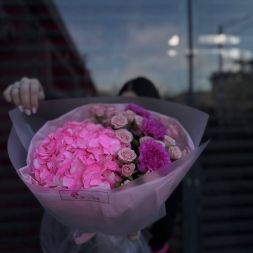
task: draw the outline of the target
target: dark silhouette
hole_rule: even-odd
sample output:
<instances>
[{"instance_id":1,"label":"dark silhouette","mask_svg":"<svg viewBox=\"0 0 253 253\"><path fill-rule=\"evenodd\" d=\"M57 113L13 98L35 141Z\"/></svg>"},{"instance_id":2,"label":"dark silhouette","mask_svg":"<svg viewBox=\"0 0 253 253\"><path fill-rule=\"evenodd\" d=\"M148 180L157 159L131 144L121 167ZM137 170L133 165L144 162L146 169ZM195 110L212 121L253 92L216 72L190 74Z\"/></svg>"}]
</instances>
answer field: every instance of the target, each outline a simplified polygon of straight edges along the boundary
<instances>
[{"instance_id":1,"label":"dark silhouette","mask_svg":"<svg viewBox=\"0 0 253 253\"><path fill-rule=\"evenodd\" d=\"M126 91L131 91L135 92L137 96L146 97L159 98L157 99L161 98L158 91L152 82L146 78L142 77L138 77L138 78L130 80L124 84L119 93L119 95L123 95L121 94Z\"/></svg>"}]
</instances>

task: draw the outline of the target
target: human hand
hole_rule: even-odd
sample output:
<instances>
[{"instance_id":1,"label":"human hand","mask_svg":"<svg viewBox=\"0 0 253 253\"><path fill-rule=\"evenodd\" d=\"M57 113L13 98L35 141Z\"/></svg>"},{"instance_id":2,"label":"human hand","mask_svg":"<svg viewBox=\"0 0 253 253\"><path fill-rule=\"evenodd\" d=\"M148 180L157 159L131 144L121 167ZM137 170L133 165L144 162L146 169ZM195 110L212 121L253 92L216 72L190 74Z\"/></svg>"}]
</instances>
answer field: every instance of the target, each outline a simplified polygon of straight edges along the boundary
<instances>
[{"instance_id":1,"label":"human hand","mask_svg":"<svg viewBox=\"0 0 253 253\"><path fill-rule=\"evenodd\" d=\"M24 77L21 80L14 83L8 86L3 93L4 96L7 102L12 103L19 107L19 108L21 112L25 112L27 115L31 115L31 113L35 114L37 112L38 108L38 104L39 100L44 100L45 96L43 88L39 81L36 79L31 79Z\"/></svg>"},{"instance_id":2,"label":"human hand","mask_svg":"<svg viewBox=\"0 0 253 253\"><path fill-rule=\"evenodd\" d=\"M128 239L132 241L139 240L141 236L141 231L136 231L138 232L128 234L127 237L128 235Z\"/></svg>"}]
</instances>

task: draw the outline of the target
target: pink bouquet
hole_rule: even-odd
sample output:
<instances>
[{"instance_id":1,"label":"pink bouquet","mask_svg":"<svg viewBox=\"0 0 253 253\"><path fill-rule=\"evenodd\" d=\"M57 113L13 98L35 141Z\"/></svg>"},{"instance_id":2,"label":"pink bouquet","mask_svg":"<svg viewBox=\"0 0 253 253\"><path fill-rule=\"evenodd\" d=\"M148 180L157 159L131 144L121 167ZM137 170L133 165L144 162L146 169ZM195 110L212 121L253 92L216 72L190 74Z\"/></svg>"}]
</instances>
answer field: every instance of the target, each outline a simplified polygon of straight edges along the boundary
<instances>
[{"instance_id":1,"label":"pink bouquet","mask_svg":"<svg viewBox=\"0 0 253 253\"><path fill-rule=\"evenodd\" d=\"M11 132L8 144L9 156L17 172L21 178L49 214L63 224L77 230L81 233L90 233L99 232L110 235L122 235L143 229L165 215L164 203L180 182L203 150L207 144L198 147L209 116L199 111L185 106L154 99L138 98L110 97L106 98L89 98L41 102L39 113L31 118L21 113L16 109L12 110L10 114L14 127Z\"/></svg>"},{"instance_id":2,"label":"pink bouquet","mask_svg":"<svg viewBox=\"0 0 253 253\"><path fill-rule=\"evenodd\" d=\"M64 126L57 128L55 132L49 134L36 149L30 162L32 165L30 183L52 188L55 187L63 189L86 189L99 186L105 189L113 189L169 164L187 154L187 152L194 149L193 143L187 133L180 124L171 118L154 113L147 110L134 104L129 104L124 107L117 105L111 105L95 104L86 108L91 111L91 117L81 122L73 121L64 123ZM182 153L175 140L179 135L187 139ZM72 194L73 198L78 196L77 192ZM46 124L44 128L48 127Z\"/></svg>"}]
</instances>

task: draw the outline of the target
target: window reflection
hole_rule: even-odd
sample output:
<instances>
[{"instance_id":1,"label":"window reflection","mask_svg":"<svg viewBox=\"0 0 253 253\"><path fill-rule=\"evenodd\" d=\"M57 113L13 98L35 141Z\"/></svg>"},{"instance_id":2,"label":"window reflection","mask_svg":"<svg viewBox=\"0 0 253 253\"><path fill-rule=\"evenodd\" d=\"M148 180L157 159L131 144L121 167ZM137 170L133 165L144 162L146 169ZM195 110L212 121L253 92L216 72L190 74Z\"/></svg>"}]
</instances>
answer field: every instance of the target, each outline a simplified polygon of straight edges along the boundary
<instances>
[{"instance_id":1,"label":"window reflection","mask_svg":"<svg viewBox=\"0 0 253 253\"><path fill-rule=\"evenodd\" d=\"M174 232L170 243L172 252L194 253L199 252L215 253L220 252L253 252L253 197L253 172L252 168L253 132L252 128L253 112L253 53L252 49L253 35L253 0L192 0L193 35L193 49L189 50L187 45L188 35L187 6L188 0L148 0L142 1L130 0L126 1L104 0L43 0L39 1L19 0L0 0L0 80L2 91L8 85L25 76L38 78L44 86L48 99L102 95L116 95L124 82L139 76L145 76L156 84L163 98L175 102L187 104L189 93L189 68L187 63L189 56L193 56L193 75L194 107L205 111L210 114L209 124L204 139L211 139L211 143L186 179L190 186L185 185L185 199L177 216ZM3 246L14 251L19 247L25 247L20 236L23 232L23 220L11 220L17 206L32 222L27 225L29 234L38 235L42 211L37 203L20 183L19 178L10 169L6 148L6 142L11 126L6 112L13 108L2 99L0 132L1 166L3 179L12 178L12 185L5 188L5 193L1 200L6 208L4 222L9 229L6 233L7 237L17 235L17 246L7 245ZM30 252L35 252L39 247L38 239L34 244L25 245ZM32 206L32 212L22 209L25 205ZM187 214L188 206L194 206L194 212ZM35 238L26 238L30 243ZM12 202L17 203L14 209Z\"/></svg>"}]
</instances>

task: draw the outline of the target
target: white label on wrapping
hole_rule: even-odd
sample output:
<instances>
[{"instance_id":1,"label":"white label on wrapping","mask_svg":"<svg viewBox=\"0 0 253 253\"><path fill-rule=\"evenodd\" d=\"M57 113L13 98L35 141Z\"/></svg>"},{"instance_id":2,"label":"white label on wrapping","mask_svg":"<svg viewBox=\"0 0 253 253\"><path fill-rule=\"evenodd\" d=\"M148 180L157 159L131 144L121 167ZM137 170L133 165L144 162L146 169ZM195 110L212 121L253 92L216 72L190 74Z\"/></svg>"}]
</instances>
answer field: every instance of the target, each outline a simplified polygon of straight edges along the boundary
<instances>
[{"instance_id":1,"label":"white label on wrapping","mask_svg":"<svg viewBox=\"0 0 253 253\"><path fill-rule=\"evenodd\" d=\"M91 191L73 190L59 190L60 195L62 200L79 201L89 201L105 203L109 203L109 197L107 192L95 191Z\"/></svg>"}]
</instances>

